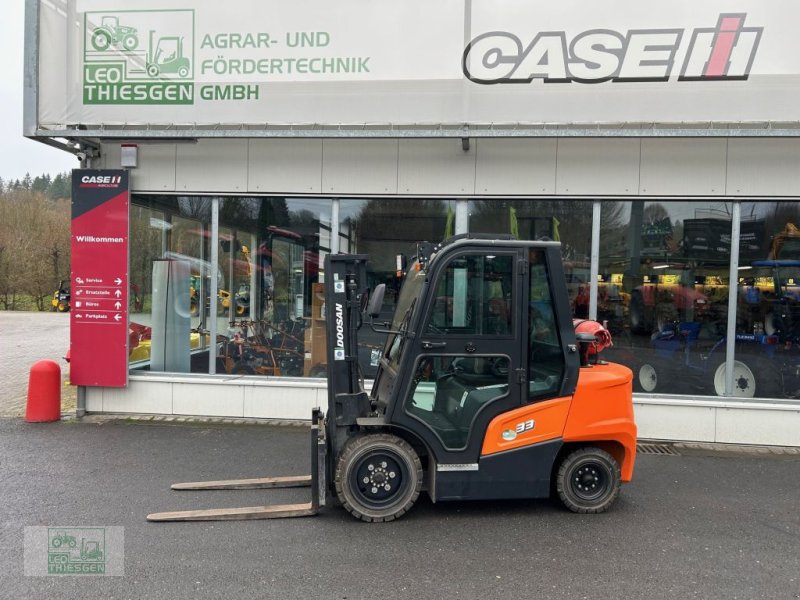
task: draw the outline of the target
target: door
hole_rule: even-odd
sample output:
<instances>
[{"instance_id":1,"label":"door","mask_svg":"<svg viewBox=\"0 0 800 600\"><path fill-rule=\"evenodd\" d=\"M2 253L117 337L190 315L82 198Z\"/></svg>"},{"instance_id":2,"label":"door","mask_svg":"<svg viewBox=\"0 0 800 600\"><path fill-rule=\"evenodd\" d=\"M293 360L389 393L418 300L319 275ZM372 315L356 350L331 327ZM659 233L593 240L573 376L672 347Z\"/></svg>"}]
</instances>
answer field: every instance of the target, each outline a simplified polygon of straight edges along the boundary
<instances>
[{"instance_id":1,"label":"door","mask_svg":"<svg viewBox=\"0 0 800 600\"><path fill-rule=\"evenodd\" d=\"M526 295L523 283L528 267L527 254L523 248L471 247L467 246L433 266L428 294L404 370L412 375L394 409L391 421L415 432L431 447L439 464L461 465L466 468L476 465L488 423L499 414L520 406L527 391L527 368L523 361L523 303Z\"/></svg>"}]
</instances>

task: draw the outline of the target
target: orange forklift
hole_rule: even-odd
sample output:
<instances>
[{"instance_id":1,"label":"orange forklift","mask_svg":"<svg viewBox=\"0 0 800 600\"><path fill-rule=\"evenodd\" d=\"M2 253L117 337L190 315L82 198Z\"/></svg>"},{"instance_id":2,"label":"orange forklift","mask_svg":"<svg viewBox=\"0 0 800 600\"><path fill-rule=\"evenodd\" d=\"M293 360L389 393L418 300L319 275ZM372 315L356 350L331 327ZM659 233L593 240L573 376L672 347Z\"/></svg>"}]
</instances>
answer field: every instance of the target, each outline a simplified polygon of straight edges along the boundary
<instances>
[{"instance_id":1,"label":"orange forklift","mask_svg":"<svg viewBox=\"0 0 800 600\"><path fill-rule=\"evenodd\" d=\"M628 368L599 360L599 341L609 334L596 324L591 333L575 333L558 242L522 241L507 237L464 234L437 245L419 244L416 259L409 265L391 322L375 325L381 314L385 286L379 285L370 295L366 283L367 255L328 255L325 266L328 355L328 411L312 411L312 475L174 484L172 489L195 490L312 486L310 503L158 513L147 516L154 521L256 519L315 515L332 495L356 518L369 522L393 521L408 512L424 489L434 502L453 500L497 500L557 496L569 511L597 514L608 510L618 496L621 482L631 481L637 445L632 403L632 373ZM367 312L371 327L388 334L371 392L365 392L358 364L358 333Z\"/></svg>"}]
</instances>

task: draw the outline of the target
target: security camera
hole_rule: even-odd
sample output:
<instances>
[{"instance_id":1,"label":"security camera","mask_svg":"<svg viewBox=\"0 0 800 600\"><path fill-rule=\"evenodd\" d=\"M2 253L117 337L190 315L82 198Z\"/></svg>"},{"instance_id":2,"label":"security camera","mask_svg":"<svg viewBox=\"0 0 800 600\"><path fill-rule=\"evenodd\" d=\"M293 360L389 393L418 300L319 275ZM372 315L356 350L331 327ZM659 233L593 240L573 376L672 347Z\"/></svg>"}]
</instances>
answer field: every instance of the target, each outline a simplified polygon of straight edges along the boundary
<instances>
[{"instance_id":1,"label":"security camera","mask_svg":"<svg viewBox=\"0 0 800 600\"><path fill-rule=\"evenodd\" d=\"M76 152L76 156L80 162L81 162L85 161L87 157L87 153L83 151Z\"/></svg>"}]
</instances>

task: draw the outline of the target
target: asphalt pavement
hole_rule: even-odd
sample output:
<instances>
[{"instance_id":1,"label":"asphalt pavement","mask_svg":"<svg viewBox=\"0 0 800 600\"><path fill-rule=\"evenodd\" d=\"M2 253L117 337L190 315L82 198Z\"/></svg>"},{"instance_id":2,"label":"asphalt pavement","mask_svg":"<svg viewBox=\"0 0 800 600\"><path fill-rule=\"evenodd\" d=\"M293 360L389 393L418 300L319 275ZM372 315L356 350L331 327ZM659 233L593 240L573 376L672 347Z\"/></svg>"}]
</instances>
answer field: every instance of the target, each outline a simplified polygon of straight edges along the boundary
<instances>
[{"instance_id":1,"label":"asphalt pavement","mask_svg":"<svg viewBox=\"0 0 800 600\"><path fill-rule=\"evenodd\" d=\"M28 379L31 366L39 360L46 359L54 360L61 366L62 380L66 380L68 376L68 366L63 357L69 348L69 313L42 312L0 311L0 373L0 416L18 416L24 414L28 387ZM74 388L65 387L62 391L62 410L74 409Z\"/></svg>"},{"instance_id":2,"label":"asphalt pavement","mask_svg":"<svg viewBox=\"0 0 800 600\"><path fill-rule=\"evenodd\" d=\"M272 521L178 523L146 523L145 515L157 511L307 501L307 489L200 492L178 492L168 489L172 482L305 473L309 468L308 429L291 427L109 422L99 424L72 422L33 425L7 418L0 420L0 598L141 598L164 599L228 598L323 599L397 598L422 599L550 598L559 599L659 598L800 599L800 460L798 456L706 455L697 452L681 456L639 455L634 478L610 512L602 515L573 515L550 501L432 503L423 496L415 508L398 522L365 525L334 506L315 517ZM124 526L125 576L23 576L23 527L40 526Z\"/></svg>"}]
</instances>

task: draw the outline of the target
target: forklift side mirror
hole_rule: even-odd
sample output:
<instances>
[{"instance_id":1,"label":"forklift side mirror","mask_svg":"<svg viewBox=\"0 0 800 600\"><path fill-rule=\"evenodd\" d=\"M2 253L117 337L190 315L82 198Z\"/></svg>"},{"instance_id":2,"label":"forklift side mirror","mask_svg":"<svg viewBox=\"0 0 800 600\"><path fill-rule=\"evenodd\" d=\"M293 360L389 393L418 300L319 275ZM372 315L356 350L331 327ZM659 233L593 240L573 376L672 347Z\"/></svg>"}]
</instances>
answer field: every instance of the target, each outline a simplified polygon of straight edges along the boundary
<instances>
[{"instance_id":1,"label":"forklift side mirror","mask_svg":"<svg viewBox=\"0 0 800 600\"><path fill-rule=\"evenodd\" d=\"M370 297L367 309L367 314L372 318L377 318L379 315L382 307L386 286L385 284L379 284L375 289Z\"/></svg>"}]
</instances>

